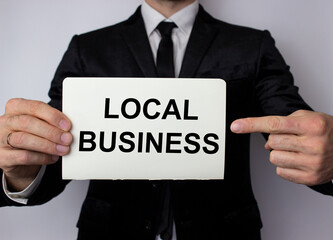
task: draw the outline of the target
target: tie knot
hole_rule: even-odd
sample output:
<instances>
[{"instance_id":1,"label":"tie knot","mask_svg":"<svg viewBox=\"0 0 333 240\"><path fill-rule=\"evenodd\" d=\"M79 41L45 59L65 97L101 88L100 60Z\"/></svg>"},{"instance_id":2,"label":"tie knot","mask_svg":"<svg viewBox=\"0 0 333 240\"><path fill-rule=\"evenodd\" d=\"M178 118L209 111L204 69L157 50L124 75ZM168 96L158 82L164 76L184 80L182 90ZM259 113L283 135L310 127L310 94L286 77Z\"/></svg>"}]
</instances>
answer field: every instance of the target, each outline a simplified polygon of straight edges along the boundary
<instances>
[{"instance_id":1,"label":"tie knot","mask_svg":"<svg viewBox=\"0 0 333 240\"><path fill-rule=\"evenodd\" d=\"M161 22L157 27L157 28L162 36L162 37L167 36L171 37L172 29L177 27L177 25L175 23L171 22Z\"/></svg>"}]
</instances>

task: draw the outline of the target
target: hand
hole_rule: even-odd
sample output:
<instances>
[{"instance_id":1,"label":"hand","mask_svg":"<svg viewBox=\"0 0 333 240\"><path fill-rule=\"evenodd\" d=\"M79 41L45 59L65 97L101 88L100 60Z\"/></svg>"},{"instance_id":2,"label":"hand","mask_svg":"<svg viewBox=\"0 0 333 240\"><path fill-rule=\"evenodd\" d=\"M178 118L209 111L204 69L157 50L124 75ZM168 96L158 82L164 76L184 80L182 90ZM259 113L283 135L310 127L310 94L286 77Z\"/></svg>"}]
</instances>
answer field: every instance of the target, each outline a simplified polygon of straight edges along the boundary
<instances>
[{"instance_id":1,"label":"hand","mask_svg":"<svg viewBox=\"0 0 333 240\"><path fill-rule=\"evenodd\" d=\"M279 176L287 180L297 183L305 184L310 186L330 182L333 178L333 116L322 113L300 110L286 117L274 116L239 119L233 122L230 129L235 133L247 133L260 132L270 134L267 142L265 148L271 151L270 156L270 160L272 164L276 165L276 171Z\"/></svg>"},{"instance_id":2,"label":"hand","mask_svg":"<svg viewBox=\"0 0 333 240\"><path fill-rule=\"evenodd\" d=\"M5 114L0 117L0 167L4 173L9 187L13 191L20 191L26 188L34 179L42 165L52 164L58 161L59 157L68 154L70 149L69 147L72 142L72 135L68 132L71 128L71 122L63 113L43 102L21 99L12 99L7 102L6 107Z\"/></svg>"}]
</instances>

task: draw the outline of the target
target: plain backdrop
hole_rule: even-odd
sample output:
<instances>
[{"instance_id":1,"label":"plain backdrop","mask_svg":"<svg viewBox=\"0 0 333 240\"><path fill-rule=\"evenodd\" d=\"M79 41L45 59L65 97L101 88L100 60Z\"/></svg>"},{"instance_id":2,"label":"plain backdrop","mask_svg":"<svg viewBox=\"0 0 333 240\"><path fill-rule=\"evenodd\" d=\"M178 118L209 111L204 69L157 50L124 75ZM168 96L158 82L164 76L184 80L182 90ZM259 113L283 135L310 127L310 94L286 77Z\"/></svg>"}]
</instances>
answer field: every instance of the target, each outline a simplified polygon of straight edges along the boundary
<instances>
[{"instance_id":1,"label":"plain backdrop","mask_svg":"<svg viewBox=\"0 0 333 240\"><path fill-rule=\"evenodd\" d=\"M142 0L117 1L113 0L32 0L28 1L12 0L0 0L0 114L3 114L7 100L14 97L19 97L49 101L47 94L51 79L62 56L67 47L72 35L82 33L116 23L129 17ZM269 29L276 41L279 48L294 74L295 82L300 88L301 94L314 109L333 114L333 10L333 0L250 0L202 0L201 3L212 15L225 21L261 29ZM287 182L275 175L275 168L269 163L267 151L263 148L264 140L260 134L254 134L251 142L252 179L254 190L259 204L264 225L262 233L263 240L331 240L333 235L333 198L321 195L303 186ZM0 208L0 239L10 239L61 240L75 239L77 232L76 225L81 205L87 190L88 181L76 181L69 184L64 193L43 206L18 208L8 207Z\"/></svg>"}]
</instances>

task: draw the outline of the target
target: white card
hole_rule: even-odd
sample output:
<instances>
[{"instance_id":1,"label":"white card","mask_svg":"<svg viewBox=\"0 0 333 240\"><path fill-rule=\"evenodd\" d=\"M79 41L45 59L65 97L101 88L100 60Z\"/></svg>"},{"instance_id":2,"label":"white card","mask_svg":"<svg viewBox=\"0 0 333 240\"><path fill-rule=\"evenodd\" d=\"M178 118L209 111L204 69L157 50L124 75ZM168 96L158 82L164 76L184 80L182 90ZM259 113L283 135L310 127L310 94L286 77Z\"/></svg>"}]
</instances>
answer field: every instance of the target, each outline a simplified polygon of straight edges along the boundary
<instances>
[{"instance_id":1,"label":"white card","mask_svg":"<svg viewBox=\"0 0 333 240\"><path fill-rule=\"evenodd\" d=\"M225 140L226 98L226 86L225 81L218 79L192 79L142 78L65 78L63 85L63 111L72 121L72 126L71 132L74 138L70 154L63 158L63 179L213 179L223 179L224 175Z\"/></svg>"}]
</instances>

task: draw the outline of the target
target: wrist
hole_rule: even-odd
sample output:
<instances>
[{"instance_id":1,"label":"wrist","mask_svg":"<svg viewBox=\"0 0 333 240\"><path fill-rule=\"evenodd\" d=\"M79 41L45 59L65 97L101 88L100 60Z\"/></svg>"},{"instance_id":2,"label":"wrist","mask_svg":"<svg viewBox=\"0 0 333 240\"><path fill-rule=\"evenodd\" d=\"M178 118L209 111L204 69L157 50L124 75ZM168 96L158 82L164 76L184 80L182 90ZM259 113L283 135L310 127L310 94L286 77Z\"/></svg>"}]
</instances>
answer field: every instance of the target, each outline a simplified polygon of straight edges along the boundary
<instances>
[{"instance_id":1,"label":"wrist","mask_svg":"<svg viewBox=\"0 0 333 240\"><path fill-rule=\"evenodd\" d=\"M18 176L14 176L8 173L4 172L5 177L8 191L13 192L19 192L25 189L33 182L36 177L42 166L28 166L30 167L24 169L25 173L22 175Z\"/></svg>"}]
</instances>

